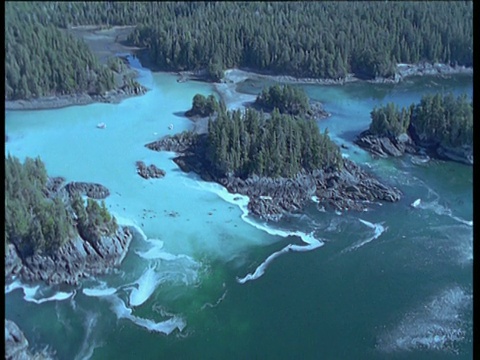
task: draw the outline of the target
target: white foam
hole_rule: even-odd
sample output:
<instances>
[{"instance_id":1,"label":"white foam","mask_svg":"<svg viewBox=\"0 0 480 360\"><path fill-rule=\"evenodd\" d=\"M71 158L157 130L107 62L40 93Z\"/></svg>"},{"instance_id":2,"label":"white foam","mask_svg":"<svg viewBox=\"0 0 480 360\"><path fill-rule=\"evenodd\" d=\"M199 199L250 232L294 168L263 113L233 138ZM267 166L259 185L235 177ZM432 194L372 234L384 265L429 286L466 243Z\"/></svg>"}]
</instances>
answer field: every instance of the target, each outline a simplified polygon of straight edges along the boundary
<instances>
[{"instance_id":1,"label":"white foam","mask_svg":"<svg viewBox=\"0 0 480 360\"><path fill-rule=\"evenodd\" d=\"M87 296L94 297L98 297L107 296L115 294L117 290L114 288L85 288L81 291Z\"/></svg>"},{"instance_id":2,"label":"white foam","mask_svg":"<svg viewBox=\"0 0 480 360\"><path fill-rule=\"evenodd\" d=\"M59 301L66 300L76 293L74 292L58 292L51 296L46 298L39 299L35 298L40 287L40 285L33 286L33 287L23 284L17 279L15 281L5 287L5 295L16 289L22 289L24 294L23 300L34 303L39 304L50 301Z\"/></svg>"},{"instance_id":3,"label":"white foam","mask_svg":"<svg viewBox=\"0 0 480 360\"><path fill-rule=\"evenodd\" d=\"M149 267L135 283L139 286L132 288L129 299L129 304L132 306L139 306L145 302L153 293L157 287L160 281L160 278L153 267Z\"/></svg>"},{"instance_id":4,"label":"white foam","mask_svg":"<svg viewBox=\"0 0 480 360\"><path fill-rule=\"evenodd\" d=\"M310 251L322 246L325 243L317 239L311 234L307 234L300 232L288 232L281 230L275 230L271 232L273 232L277 235L284 237L291 236L297 236L301 238L304 243L309 245L300 245L290 244L286 246L280 250L272 254L265 259L265 261L260 264L253 273L248 273L245 277L241 278L237 277L237 281L242 284L248 281L255 280L262 276L265 272L270 263L276 258L281 255L287 252L292 251L301 252Z\"/></svg>"},{"instance_id":5,"label":"white foam","mask_svg":"<svg viewBox=\"0 0 480 360\"><path fill-rule=\"evenodd\" d=\"M415 310L406 314L400 324L392 330L385 333L380 336L377 342L377 349L384 352L405 351L420 349L436 350L457 353L458 343L465 339L468 326L468 321L463 319L465 312L471 308L473 296L456 286L442 292L427 303L420 306Z\"/></svg>"},{"instance_id":6,"label":"white foam","mask_svg":"<svg viewBox=\"0 0 480 360\"><path fill-rule=\"evenodd\" d=\"M358 243L351 246L343 251L343 252L352 251L357 249L374 240L378 238L382 235L385 230L384 226L382 224L378 223L375 224L364 220L363 219L359 219L360 222L372 229L374 229L374 234L370 237Z\"/></svg>"},{"instance_id":7,"label":"white foam","mask_svg":"<svg viewBox=\"0 0 480 360\"><path fill-rule=\"evenodd\" d=\"M89 359L92 357L94 350L100 346L95 339L91 339L92 335L92 331L96 324L98 319L98 313L88 312L84 322L85 334L84 341L83 339L82 345L78 353L75 357L75 360L84 360Z\"/></svg>"},{"instance_id":8,"label":"white foam","mask_svg":"<svg viewBox=\"0 0 480 360\"><path fill-rule=\"evenodd\" d=\"M278 256L290 250L295 251L311 251L321 246L325 243L317 239L311 234L307 234L299 231L292 232L279 229L274 229L264 224L259 223L255 221L248 216L248 209L249 197L241 194L234 194L230 193L223 187L216 183L197 181L196 184L198 188L212 192L231 204L236 205L242 210L242 220L256 228L273 236L279 236L285 238L289 236L297 236L301 238L304 243L309 244L305 246L291 244L276 252L271 255L261 264L257 268L254 273L248 274L242 278L237 277L237 281L242 284L248 281L256 279L263 275L269 264Z\"/></svg>"},{"instance_id":9,"label":"white foam","mask_svg":"<svg viewBox=\"0 0 480 360\"><path fill-rule=\"evenodd\" d=\"M432 210L438 215L443 215L448 216L454 220L468 226L473 226L473 220L466 220L452 214L452 210L438 203L438 199L437 199L433 201L428 203L423 202L418 204L417 207L418 208L425 210Z\"/></svg>"},{"instance_id":10,"label":"white foam","mask_svg":"<svg viewBox=\"0 0 480 360\"><path fill-rule=\"evenodd\" d=\"M311 200L316 203L318 204L320 202L318 197L314 195L314 196L311 197Z\"/></svg>"},{"instance_id":11,"label":"white foam","mask_svg":"<svg viewBox=\"0 0 480 360\"><path fill-rule=\"evenodd\" d=\"M193 259L187 255L183 254L176 255L163 251L164 243L162 240L154 239L147 239L146 241L152 245L151 248L146 251L135 251L136 254L141 257L148 260L158 259L161 260L172 261L180 259L187 259L193 261Z\"/></svg>"},{"instance_id":12,"label":"white foam","mask_svg":"<svg viewBox=\"0 0 480 360\"><path fill-rule=\"evenodd\" d=\"M140 226L133 220L128 218L123 217L114 212L115 211L110 210L111 214L116 218L117 222L118 225L123 226L134 227L144 240L147 240L147 237Z\"/></svg>"},{"instance_id":13,"label":"white foam","mask_svg":"<svg viewBox=\"0 0 480 360\"><path fill-rule=\"evenodd\" d=\"M421 203L421 199L418 199L414 201L411 205L413 208L417 208L420 204Z\"/></svg>"},{"instance_id":14,"label":"white foam","mask_svg":"<svg viewBox=\"0 0 480 360\"><path fill-rule=\"evenodd\" d=\"M155 322L149 319L142 318L132 315L132 310L126 306L124 302L121 299L114 295L105 298L112 303L112 308L118 319L122 318L127 319L131 321L137 325L145 328L151 331L163 333L167 335L171 333L177 328L180 332L185 328L186 324L185 320L178 316L174 316L167 320L159 322Z\"/></svg>"}]
</instances>

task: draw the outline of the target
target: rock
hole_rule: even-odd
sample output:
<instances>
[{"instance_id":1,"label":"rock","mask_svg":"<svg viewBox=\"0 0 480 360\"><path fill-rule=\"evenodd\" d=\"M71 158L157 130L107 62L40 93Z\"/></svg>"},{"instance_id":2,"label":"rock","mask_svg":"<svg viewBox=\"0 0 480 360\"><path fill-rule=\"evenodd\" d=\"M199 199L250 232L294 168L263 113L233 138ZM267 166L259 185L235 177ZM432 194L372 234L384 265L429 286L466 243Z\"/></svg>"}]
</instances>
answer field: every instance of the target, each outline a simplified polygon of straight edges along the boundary
<instances>
[{"instance_id":1,"label":"rock","mask_svg":"<svg viewBox=\"0 0 480 360\"><path fill-rule=\"evenodd\" d=\"M70 196L76 192L93 199L104 199L110 195L109 189L100 184L95 183L81 182L69 182L65 187Z\"/></svg>"},{"instance_id":2,"label":"rock","mask_svg":"<svg viewBox=\"0 0 480 360\"><path fill-rule=\"evenodd\" d=\"M52 359L51 355L45 350L35 354L30 353L29 348L29 343L25 336L16 323L10 320L5 319L5 360L48 360Z\"/></svg>"},{"instance_id":3,"label":"rock","mask_svg":"<svg viewBox=\"0 0 480 360\"><path fill-rule=\"evenodd\" d=\"M129 247L132 235L128 228L122 228L120 226L114 236L102 236L97 239L84 239L78 236L69 241L52 254L37 254L21 259L12 245L9 245L5 260L6 264L5 281L10 280L13 275L18 275L24 282L43 281L50 285L55 284L60 284L77 285L79 281L85 274L96 275L104 274L108 272L113 268L119 266L125 257Z\"/></svg>"},{"instance_id":4,"label":"rock","mask_svg":"<svg viewBox=\"0 0 480 360\"><path fill-rule=\"evenodd\" d=\"M148 166L147 167L143 161L137 161L136 164L137 169L137 173L141 176L146 179L153 178L162 178L165 176L166 172L152 164Z\"/></svg>"}]
</instances>

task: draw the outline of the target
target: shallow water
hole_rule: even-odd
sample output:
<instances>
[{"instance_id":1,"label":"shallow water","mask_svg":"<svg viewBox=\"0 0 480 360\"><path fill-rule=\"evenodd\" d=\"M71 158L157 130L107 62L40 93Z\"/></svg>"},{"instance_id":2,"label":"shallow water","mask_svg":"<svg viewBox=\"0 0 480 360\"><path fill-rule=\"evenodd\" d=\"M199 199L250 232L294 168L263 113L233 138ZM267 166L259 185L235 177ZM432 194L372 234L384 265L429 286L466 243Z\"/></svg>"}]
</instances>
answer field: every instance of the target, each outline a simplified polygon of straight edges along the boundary
<instances>
[{"instance_id":1,"label":"shallow water","mask_svg":"<svg viewBox=\"0 0 480 360\"><path fill-rule=\"evenodd\" d=\"M195 93L210 94L215 90L208 84L196 82L176 83L176 76L142 71L140 81L152 90L142 97L129 99L117 105L99 104L53 110L6 112L6 126L9 141L4 149L20 158L41 156L50 175L62 175L68 180L100 182L112 191L105 203L121 222L137 229L131 248L122 266L112 274L85 281L80 289L6 286L6 316L20 326L35 349L50 345L60 359L256 358L357 359L472 359L472 246L473 240L472 167L435 160L423 164L412 157L376 160L352 143L354 135L368 127L371 108L392 101L402 106L418 101L422 94L435 91L472 92L472 77L414 78L397 85L350 84L342 86L302 85L313 99L322 101L332 117L318 122L323 131L327 126L334 141L349 146L341 151L385 181L398 187L405 195L399 203L372 204L368 212L325 213L313 200L302 214L291 214L277 224L264 224L246 214L246 199L229 194L218 185L203 182L196 175L182 173L172 161L174 153L149 151L144 145L162 136L192 128L192 123L180 114L189 109ZM144 180L135 173L136 160L157 165L168 173L163 179ZM259 93L262 83L240 83L241 90L251 94ZM96 129L98 122L106 122L107 129ZM417 209L409 206L417 199L422 199Z\"/></svg>"}]
</instances>

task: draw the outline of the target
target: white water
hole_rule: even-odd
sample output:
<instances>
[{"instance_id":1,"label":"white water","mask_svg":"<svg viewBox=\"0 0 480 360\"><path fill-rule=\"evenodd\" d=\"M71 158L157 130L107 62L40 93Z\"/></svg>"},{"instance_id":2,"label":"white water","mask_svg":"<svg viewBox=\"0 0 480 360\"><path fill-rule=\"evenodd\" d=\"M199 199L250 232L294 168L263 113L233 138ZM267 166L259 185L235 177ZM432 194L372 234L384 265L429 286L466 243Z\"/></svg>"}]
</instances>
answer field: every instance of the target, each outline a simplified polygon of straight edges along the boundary
<instances>
[{"instance_id":1,"label":"white water","mask_svg":"<svg viewBox=\"0 0 480 360\"><path fill-rule=\"evenodd\" d=\"M362 219L358 219L359 221L370 228L374 230L374 234L370 237L355 244L349 247L342 252L345 252L352 251L357 249L365 245L378 238L382 235L385 230L385 227L381 224L380 223L374 224L370 222L366 221Z\"/></svg>"},{"instance_id":2,"label":"white water","mask_svg":"<svg viewBox=\"0 0 480 360\"><path fill-rule=\"evenodd\" d=\"M464 339L468 324L461 314L465 311L471 311L472 302L473 296L457 286L455 286L441 292L428 302L419 306L418 308L406 314L400 323L393 329L387 332L380 337L376 347L383 352L390 352L402 350L427 349L432 350L445 350L456 354L458 343Z\"/></svg>"}]
</instances>

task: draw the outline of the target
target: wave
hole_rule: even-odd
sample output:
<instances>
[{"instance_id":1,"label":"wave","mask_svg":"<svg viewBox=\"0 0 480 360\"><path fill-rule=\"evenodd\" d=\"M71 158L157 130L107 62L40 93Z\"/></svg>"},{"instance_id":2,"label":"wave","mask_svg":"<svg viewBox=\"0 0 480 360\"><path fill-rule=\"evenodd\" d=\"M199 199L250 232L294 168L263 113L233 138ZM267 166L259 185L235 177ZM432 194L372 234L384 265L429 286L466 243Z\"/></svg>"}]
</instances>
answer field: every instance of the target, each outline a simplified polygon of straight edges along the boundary
<instances>
[{"instance_id":1,"label":"wave","mask_svg":"<svg viewBox=\"0 0 480 360\"><path fill-rule=\"evenodd\" d=\"M116 315L118 319L124 318L131 321L137 325L147 329L150 331L159 332L168 335L177 329L181 332L186 327L186 323L184 319L176 315L169 319L164 321L159 322L155 322L149 319L142 318L132 315L132 309L128 308L122 300L114 295L112 295L104 298L112 304L112 309Z\"/></svg>"},{"instance_id":2,"label":"wave","mask_svg":"<svg viewBox=\"0 0 480 360\"><path fill-rule=\"evenodd\" d=\"M398 326L382 335L378 339L376 349L385 352L405 351L418 350L431 350L451 352L458 354L458 346L465 338L470 325L468 320L464 319L466 313L472 308L473 296L467 293L459 287L455 286L442 292L426 304L421 305L418 309L406 314Z\"/></svg>"},{"instance_id":3,"label":"wave","mask_svg":"<svg viewBox=\"0 0 480 360\"><path fill-rule=\"evenodd\" d=\"M134 251L140 257L151 260L157 259L162 260L171 261L181 259L186 259L194 261L190 256L183 254L176 255L163 251L164 243L162 240L156 239L146 239L145 241L151 244L152 246L151 248L145 251Z\"/></svg>"},{"instance_id":4,"label":"wave","mask_svg":"<svg viewBox=\"0 0 480 360\"><path fill-rule=\"evenodd\" d=\"M112 288L83 288L82 291L86 296L95 297L99 297L112 295L116 293L118 289Z\"/></svg>"},{"instance_id":5,"label":"wave","mask_svg":"<svg viewBox=\"0 0 480 360\"><path fill-rule=\"evenodd\" d=\"M365 225L374 230L374 234L370 237L358 243L351 246L343 251L343 252L352 251L357 249L374 240L378 238L382 235L385 230L385 228L382 224L378 223L375 224L364 220L362 219L357 219Z\"/></svg>"},{"instance_id":6,"label":"wave","mask_svg":"<svg viewBox=\"0 0 480 360\"><path fill-rule=\"evenodd\" d=\"M129 304L132 306L139 306L145 302L153 293L159 284L160 283L160 279L156 272L154 267L149 267L135 283L137 287L133 286L131 292L130 291Z\"/></svg>"}]
</instances>

